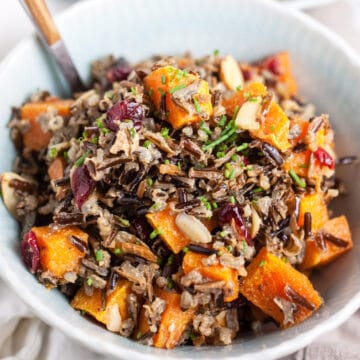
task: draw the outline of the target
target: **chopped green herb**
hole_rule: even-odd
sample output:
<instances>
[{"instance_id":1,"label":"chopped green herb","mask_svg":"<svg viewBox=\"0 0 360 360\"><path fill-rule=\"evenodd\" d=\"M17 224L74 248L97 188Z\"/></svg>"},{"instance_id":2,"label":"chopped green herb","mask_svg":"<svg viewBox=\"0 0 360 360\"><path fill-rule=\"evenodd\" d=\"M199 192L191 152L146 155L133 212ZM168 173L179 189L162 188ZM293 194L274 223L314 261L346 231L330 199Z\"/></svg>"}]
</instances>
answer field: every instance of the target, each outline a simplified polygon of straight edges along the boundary
<instances>
[{"instance_id":1,"label":"chopped green herb","mask_svg":"<svg viewBox=\"0 0 360 360\"><path fill-rule=\"evenodd\" d=\"M243 249L244 255L246 253L247 249L247 244L245 240L242 240L243 245Z\"/></svg>"},{"instance_id":2,"label":"chopped green herb","mask_svg":"<svg viewBox=\"0 0 360 360\"><path fill-rule=\"evenodd\" d=\"M110 99L111 101L112 99L114 94L113 93L110 89L109 91L105 92L104 96Z\"/></svg>"},{"instance_id":3,"label":"chopped green herb","mask_svg":"<svg viewBox=\"0 0 360 360\"><path fill-rule=\"evenodd\" d=\"M225 156L225 153L223 151L219 151L216 153L216 157L219 158L221 158Z\"/></svg>"},{"instance_id":4,"label":"chopped green herb","mask_svg":"<svg viewBox=\"0 0 360 360\"><path fill-rule=\"evenodd\" d=\"M172 254L168 257L167 261L167 265L172 265L174 260L174 255Z\"/></svg>"},{"instance_id":5,"label":"chopped green herb","mask_svg":"<svg viewBox=\"0 0 360 360\"><path fill-rule=\"evenodd\" d=\"M271 125L270 127L270 131L274 132L276 128L275 125Z\"/></svg>"},{"instance_id":6,"label":"chopped green herb","mask_svg":"<svg viewBox=\"0 0 360 360\"><path fill-rule=\"evenodd\" d=\"M221 231L220 233L220 237L224 238L226 234L225 235L225 231Z\"/></svg>"},{"instance_id":7,"label":"chopped green herb","mask_svg":"<svg viewBox=\"0 0 360 360\"><path fill-rule=\"evenodd\" d=\"M135 138L136 134L136 132L135 128L132 127L129 129L131 137L134 138Z\"/></svg>"},{"instance_id":8,"label":"chopped green herb","mask_svg":"<svg viewBox=\"0 0 360 360\"><path fill-rule=\"evenodd\" d=\"M81 309L81 314L82 316L86 315L87 311L83 309L82 311Z\"/></svg>"},{"instance_id":9,"label":"chopped green herb","mask_svg":"<svg viewBox=\"0 0 360 360\"><path fill-rule=\"evenodd\" d=\"M161 128L161 134L165 139L168 138L169 134L169 128L163 127L165 128Z\"/></svg>"},{"instance_id":10,"label":"chopped green herb","mask_svg":"<svg viewBox=\"0 0 360 360\"><path fill-rule=\"evenodd\" d=\"M227 120L226 115L222 115L218 123L220 127L224 127L226 123Z\"/></svg>"},{"instance_id":11,"label":"chopped green herb","mask_svg":"<svg viewBox=\"0 0 360 360\"><path fill-rule=\"evenodd\" d=\"M247 100L247 101L252 102L258 102L258 98L256 97L249 97Z\"/></svg>"},{"instance_id":12,"label":"chopped green herb","mask_svg":"<svg viewBox=\"0 0 360 360\"><path fill-rule=\"evenodd\" d=\"M138 331L136 335L136 339L139 340L142 336L143 335L141 331Z\"/></svg>"},{"instance_id":13,"label":"chopped green herb","mask_svg":"<svg viewBox=\"0 0 360 360\"><path fill-rule=\"evenodd\" d=\"M213 209L217 209L218 208L218 204L216 202L212 202L211 204L213 208Z\"/></svg>"},{"instance_id":14,"label":"chopped green herb","mask_svg":"<svg viewBox=\"0 0 360 360\"><path fill-rule=\"evenodd\" d=\"M241 91L242 90L242 86L240 85L239 84L236 88L237 91Z\"/></svg>"},{"instance_id":15,"label":"chopped green herb","mask_svg":"<svg viewBox=\"0 0 360 360\"><path fill-rule=\"evenodd\" d=\"M150 144L151 146L151 141L150 140L146 140L143 145L145 148L149 148Z\"/></svg>"},{"instance_id":16,"label":"chopped green herb","mask_svg":"<svg viewBox=\"0 0 360 360\"><path fill-rule=\"evenodd\" d=\"M193 333L190 333L189 337L192 342L196 337L197 336Z\"/></svg>"},{"instance_id":17,"label":"chopped green herb","mask_svg":"<svg viewBox=\"0 0 360 360\"><path fill-rule=\"evenodd\" d=\"M133 86L132 88L131 86L130 91L133 95L136 95L137 92L135 88Z\"/></svg>"},{"instance_id":18,"label":"chopped green herb","mask_svg":"<svg viewBox=\"0 0 360 360\"><path fill-rule=\"evenodd\" d=\"M114 254L119 255L121 254L122 250L120 248L116 248L114 251Z\"/></svg>"},{"instance_id":19,"label":"chopped green herb","mask_svg":"<svg viewBox=\"0 0 360 360\"><path fill-rule=\"evenodd\" d=\"M235 154L233 154L231 158L231 160L235 162L236 161L238 160L238 156Z\"/></svg>"},{"instance_id":20,"label":"chopped green herb","mask_svg":"<svg viewBox=\"0 0 360 360\"><path fill-rule=\"evenodd\" d=\"M161 82L162 84L166 84L166 77L167 76L163 75L161 77Z\"/></svg>"},{"instance_id":21,"label":"chopped green herb","mask_svg":"<svg viewBox=\"0 0 360 360\"><path fill-rule=\"evenodd\" d=\"M56 147L52 147L49 152L50 158L52 158L52 159L56 157L58 153L58 151Z\"/></svg>"},{"instance_id":22,"label":"chopped green herb","mask_svg":"<svg viewBox=\"0 0 360 360\"><path fill-rule=\"evenodd\" d=\"M211 135L212 133L212 131L207 127L205 125L204 121L201 121L200 125L200 129L206 133L207 135Z\"/></svg>"},{"instance_id":23,"label":"chopped green herb","mask_svg":"<svg viewBox=\"0 0 360 360\"><path fill-rule=\"evenodd\" d=\"M214 56L218 56L220 52L220 50L216 49L213 51Z\"/></svg>"},{"instance_id":24,"label":"chopped green herb","mask_svg":"<svg viewBox=\"0 0 360 360\"><path fill-rule=\"evenodd\" d=\"M298 187L299 186L301 188L305 188L306 186L306 182L301 180L297 174L296 174L294 170L290 170L289 173L289 174L292 178Z\"/></svg>"},{"instance_id":25,"label":"chopped green herb","mask_svg":"<svg viewBox=\"0 0 360 360\"><path fill-rule=\"evenodd\" d=\"M263 267L265 264L265 260L264 260L260 261L260 263L258 265L258 267Z\"/></svg>"},{"instance_id":26,"label":"chopped green herb","mask_svg":"<svg viewBox=\"0 0 360 360\"><path fill-rule=\"evenodd\" d=\"M170 278L168 278L168 281L167 286L169 289L173 289L174 287L174 283L172 279Z\"/></svg>"},{"instance_id":27,"label":"chopped green herb","mask_svg":"<svg viewBox=\"0 0 360 360\"><path fill-rule=\"evenodd\" d=\"M178 169L181 171L182 170L181 166L181 162L179 161L178 160L177 165Z\"/></svg>"},{"instance_id":28,"label":"chopped green herb","mask_svg":"<svg viewBox=\"0 0 360 360\"><path fill-rule=\"evenodd\" d=\"M164 164L170 164L170 160L169 159L165 159L164 162Z\"/></svg>"},{"instance_id":29,"label":"chopped green herb","mask_svg":"<svg viewBox=\"0 0 360 360\"><path fill-rule=\"evenodd\" d=\"M153 179L149 178L147 180L147 184L150 186L154 185L153 184Z\"/></svg>"},{"instance_id":30,"label":"chopped green herb","mask_svg":"<svg viewBox=\"0 0 360 360\"><path fill-rule=\"evenodd\" d=\"M184 247L182 250L183 253L187 253L189 250L189 248L188 247Z\"/></svg>"},{"instance_id":31,"label":"chopped green herb","mask_svg":"<svg viewBox=\"0 0 360 360\"><path fill-rule=\"evenodd\" d=\"M254 189L253 192L254 193L259 193L263 191L263 188L262 187L258 187Z\"/></svg>"},{"instance_id":32,"label":"chopped green herb","mask_svg":"<svg viewBox=\"0 0 360 360\"><path fill-rule=\"evenodd\" d=\"M148 91L148 95L151 97L153 95L154 91L151 87Z\"/></svg>"},{"instance_id":33,"label":"chopped green herb","mask_svg":"<svg viewBox=\"0 0 360 360\"><path fill-rule=\"evenodd\" d=\"M284 263L288 263L288 258L284 256L282 259Z\"/></svg>"},{"instance_id":34,"label":"chopped green herb","mask_svg":"<svg viewBox=\"0 0 360 360\"><path fill-rule=\"evenodd\" d=\"M179 85L178 85L170 89L170 94L172 94L179 90L180 90L186 87L185 84L181 84Z\"/></svg>"},{"instance_id":35,"label":"chopped green herb","mask_svg":"<svg viewBox=\"0 0 360 360\"><path fill-rule=\"evenodd\" d=\"M149 236L151 240L155 239L157 236L162 234L163 233L161 229L157 228L159 229L154 229L150 234L150 236Z\"/></svg>"},{"instance_id":36,"label":"chopped green herb","mask_svg":"<svg viewBox=\"0 0 360 360\"><path fill-rule=\"evenodd\" d=\"M233 180L235 178L236 172L235 168L233 168L230 172L229 176L229 180Z\"/></svg>"},{"instance_id":37,"label":"chopped green herb","mask_svg":"<svg viewBox=\"0 0 360 360\"><path fill-rule=\"evenodd\" d=\"M162 90L164 89L158 88L158 91L162 97L163 96L166 95L166 91Z\"/></svg>"},{"instance_id":38,"label":"chopped green herb","mask_svg":"<svg viewBox=\"0 0 360 360\"><path fill-rule=\"evenodd\" d=\"M161 203L155 203L151 206L150 210L157 211L161 208Z\"/></svg>"},{"instance_id":39,"label":"chopped green herb","mask_svg":"<svg viewBox=\"0 0 360 360\"><path fill-rule=\"evenodd\" d=\"M235 133L237 129L234 127L227 132L223 135L221 136L216 140L204 146L203 145L203 150L206 151L212 148L213 148L226 140L230 137Z\"/></svg>"},{"instance_id":40,"label":"chopped green herb","mask_svg":"<svg viewBox=\"0 0 360 360\"><path fill-rule=\"evenodd\" d=\"M105 114L101 115L101 116L97 118L95 122L97 127L105 134L109 132L110 130L107 128L106 127L104 123L104 119L106 118L106 114Z\"/></svg>"},{"instance_id":41,"label":"chopped green herb","mask_svg":"<svg viewBox=\"0 0 360 360\"><path fill-rule=\"evenodd\" d=\"M90 153L89 151L86 151L81 157L76 160L74 164L76 167L80 167L84 162L87 157Z\"/></svg>"},{"instance_id":42,"label":"chopped green herb","mask_svg":"<svg viewBox=\"0 0 360 360\"><path fill-rule=\"evenodd\" d=\"M64 151L63 156L65 160L68 160L69 157L68 152L69 151Z\"/></svg>"},{"instance_id":43,"label":"chopped green herb","mask_svg":"<svg viewBox=\"0 0 360 360\"><path fill-rule=\"evenodd\" d=\"M193 98L193 101L196 112L199 113L203 110L202 109L200 105L200 104L196 98Z\"/></svg>"},{"instance_id":44,"label":"chopped green herb","mask_svg":"<svg viewBox=\"0 0 360 360\"><path fill-rule=\"evenodd\" d=\"M92 286L93 282L92 278L88 278L87 281L86 280L88 286Z\"/></svg>"},{"instance_id":45,"label":"chopped green herb","mask_svg":"<svg viewBox=\"0 0 360 360\"><path fill-rule=\"evenodd\" d=\"M305 169L308 168L308 164L304 163L302 164L301 164L297 167Z\"/></svg>"},{"instance_id":46,"label":"chopped green herb","mask_svg":"<svg viewBox=\"0 0 360 360\"><path fill-rule=\"evenodd\" d=\"M101 250L97 250L95 253L95 257L97 262L99 262L103 260L103 251Z\"/></svg>"},{"instance_id":47,"label":"chopped green herb","mask_svg":"<svg viewBox=\"0 0 360 360\"><path fill-rule=\"evenodd\" d=\"M244 143L242 144L236 148L236 150L237 152L242 151L248 148L249 146L249 144L248 143Z\"/></svg>"},{"instance_id":48,"label":"chopped green herb","mask_svg":"<svg viewBox=\"0 0 360 360\"><path fill-rule=\"evenodd\" d=\"M99 138L95 137L91 139L91 142L94 144L98 144L98 139Z\"/></svg>"},{"instance_id":49,"label":"chopped green herb","mask_svg":"<svg viewBox=\"0 0 360 360\"><path fill-rule=\"evenodd\" d=\"M230 203L235 204L236 201L234 196L230 196L229 199Z\"/></svg>"},{"instance_id":50,"label":"chopped green herb","mask_svg":"<svg viewBox=\"0 0 360 360\"><path fill-rule=\"evenodd\" d=\"M232 252L233 251L233 247L231 245L227 245L226 248L229 252Z\"/></svg>"},{"instance_id":51,"label":"chopped green herb","mask_svg":"<svg viewBox=\"0 0 360 360\"><path fill-rule=\"evenodd\" d=\"M218 251L217 253L217 257L218 255L219 257L223 255L223 252L222 251Z\"/></svg>"},{"instance_id":52,"label":"chopped green herb","mask_svg":"<svg viewBox=\"0 0 360 360\"><path fill-rule=\"evenodd\" d=\"M83 131L82 136L85 140L88 136L89 135L85 132L87 131Z\"/></svg>"},{"instance_id":53,"label":"chopped green herb","mask_svg":"<svg viewBox=\"0 0 360 360\"><path fill-rule=\"evenodd\" d=\"M119 221L123 226L128 227L130 226L130 224L129 220L128 220L124 218L119 218Z\"/></svg>"}]
</instances>

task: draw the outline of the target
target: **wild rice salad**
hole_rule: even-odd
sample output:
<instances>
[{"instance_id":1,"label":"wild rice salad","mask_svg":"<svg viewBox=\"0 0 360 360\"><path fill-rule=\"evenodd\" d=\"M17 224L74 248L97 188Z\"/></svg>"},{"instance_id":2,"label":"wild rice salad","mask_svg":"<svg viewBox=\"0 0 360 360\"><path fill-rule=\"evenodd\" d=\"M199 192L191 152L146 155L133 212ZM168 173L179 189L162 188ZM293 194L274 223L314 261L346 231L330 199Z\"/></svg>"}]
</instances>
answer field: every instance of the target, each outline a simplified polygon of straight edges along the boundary
<instances>
[{"instance_id":1,"label":"wild rice salad","mask_svg":"<svg viewBox=\"0 0 360 360\"><path fill-rule=\"evenodd\" d=\"M89 89L66 100L55 97L44 91L34 94L21 108L15 108L9 125L11 136L18 153L12 172L2 174L1 185L4 204L21 225L21 251L24 262L31 272L48 288L56 287L69 298L71 306L83 315L95 319L109 330L148 345L169 349L182 344L228 345L238 336L276 324L285 328L303 321L321 306L323 301L307 277L311 270L331 261L352 247L351 233L345 216L330 218L327 204L342 191L334 177L335 159L333 134L327 115L315 115L314 106L299 97L287 52L282 52L252 64L236 61L231 55L221 56L217 52L198 60L189 56L156 58L134 65L110 56L92 64L93 83Z\"/></svg>"}]
</instances>

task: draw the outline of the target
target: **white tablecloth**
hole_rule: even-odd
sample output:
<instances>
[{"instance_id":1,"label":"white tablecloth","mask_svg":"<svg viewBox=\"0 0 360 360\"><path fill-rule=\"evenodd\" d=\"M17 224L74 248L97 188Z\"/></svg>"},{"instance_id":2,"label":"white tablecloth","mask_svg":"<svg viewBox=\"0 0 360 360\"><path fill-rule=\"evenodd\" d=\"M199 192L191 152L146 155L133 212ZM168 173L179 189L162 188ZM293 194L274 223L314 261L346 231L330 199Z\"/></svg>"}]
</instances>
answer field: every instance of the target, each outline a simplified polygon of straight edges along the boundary
<instances>
[{"instance_id":1,"label":"white tablecloth","mask_svg":"<svg viewBox=\"0 0 360 360\"><path fill-rule=\"evenodd\" d=\"M56 329L51 329L33 315L27 306L0 280L0 359L13 360L72 360L85 359L89 360L104 359L104 357L93 353L68 338ZM286 360L318 360L322 359L333 360L360 360L360 314L359 312L339 328L314 341L310 346L286 358ZM360 54L360 0L343 0L321 8L313 9L308 13L343 36ZM14 0L0 0L0 59L18 42L20 38L32 30L32 26L20 7L19 2ZM71 4L73 0L47 0L53 13L57 13Z\"/></svg>"}]
</instances>

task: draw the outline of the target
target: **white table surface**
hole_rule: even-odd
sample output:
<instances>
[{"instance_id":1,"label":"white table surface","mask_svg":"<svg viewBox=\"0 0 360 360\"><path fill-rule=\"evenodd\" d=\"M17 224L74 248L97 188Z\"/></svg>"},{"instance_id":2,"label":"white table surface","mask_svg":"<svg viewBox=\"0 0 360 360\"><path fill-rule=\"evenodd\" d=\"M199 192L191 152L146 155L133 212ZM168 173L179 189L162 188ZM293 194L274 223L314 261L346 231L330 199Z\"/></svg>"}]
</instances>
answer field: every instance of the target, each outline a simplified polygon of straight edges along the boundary
<instances>
[{"instance_id":1,"label":"white table surface","mask_svg":"<svg viewBox=\"0 0 360 360\"><path fill-rule=\"evenodd\" d=\"M307 13L327 26L336 32L341 36L360 53L360 0L339 0L332 4L317 8L307 9ZM0 60L25 36L33 31L33 25L27 17L18 0L0 0ZM357 321L355 316L340 329L335 332L330 333L329 336L336 342L340 342L344 343L344 334L355 327L354 320L358 326L359 318L359 314L357 314ZM47 0L50 8L53 14L57 14L77 0ZM313 346L295 355L291 359L312 359ZM349 355L339 354L335 358L332 352L331 359L360 359L359 353L354 357ZM320 357L323 359L330 359L325 353ZM5 359L18 359L17 354L15 357L11 356ZM41 357L43 358L50 359L47 355ZM7 301L3 297L0 301ZM83 355L88 358L84 351ZM48 354L52 352L45 351ZM318 358L318 354L314 357Z\"/></svg>"}]
</instances>

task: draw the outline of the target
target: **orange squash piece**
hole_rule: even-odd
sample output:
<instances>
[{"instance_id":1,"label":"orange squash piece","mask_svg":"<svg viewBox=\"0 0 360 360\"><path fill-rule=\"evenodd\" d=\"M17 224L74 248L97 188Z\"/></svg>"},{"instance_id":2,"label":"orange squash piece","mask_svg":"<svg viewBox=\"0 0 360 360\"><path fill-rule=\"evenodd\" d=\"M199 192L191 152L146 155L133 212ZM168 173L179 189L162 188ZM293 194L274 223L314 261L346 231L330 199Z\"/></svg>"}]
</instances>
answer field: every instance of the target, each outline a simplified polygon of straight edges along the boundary
<instances>
[{"instance_id":1,"label":"orange squash piece","mask_svg":"<svg viewBox=\"0 0 360 360\"><path fill-rule=\"evenodd\" d=\"M293 312L294 324L298 324L310 316L315 310L319 308L323 301L306 276L295 269L291 266L267 251L266 248L262 248L255 258L247 268L248 275L244 278L240 284L240 293L248 299L252 303L259 308L266 314L274 319L283 327L288 327L293 324L284 322L285 318L282 309L274 302L274 298L278 297L296 304L297 310ZM294 298L290 298L286 289L290 288L297 293L298 297L302 298L302 301L295 301Z\"/></svg>"},{"instance_id":2,"label":"orange squash piece","mask_svg":"<svg viewBox=\"0 0 360 360\"><path fill-rule=\"evenodd\" d=\"M302 177L307 177L309 165L310 160L311 152L310 150L305 150L301 152L292 152L288 158L286 160L283 165L284 169L288 172L291 170L295 171L296 174Z\"/></svg>"},{"instance_id":3,"label":"orange squash piece","mask_svg":"<svg viewBox=\"0 0 360 360\"><path fill-rule=\"evenodd\" d=\"M225 281L226 285L224 297L224 302L230 302L236 299L239 293L238 274L236 270L224 266L220 264L216 265L207 266L203 265L202 260L208 257L205 255L199 254L194 252L188 251L184 257L182 266L185 274L187 274L193 270L197 271L203 276L212 280L217 281Z\"/></svg>"},{"instance_id":4,"label":"orange squash piece","mask_svg":"<svg viewBox=\"0 0 360 360\"><path fill-rule=\"evenodd\" d=\"M324 194L320 192L318 192L311 194L306 194L301 196L300 207L298 222L299 227L304 225L304 216L305 212L310 212L312 217L312 231L316 232L328 221L329 217L326 202L325 204Z\"/></svg>"},{"instance_id":5,"label":"orange squash piece","mask_svg":"<svg viewBox=\"0 0 360 360\"><path fill-rule=\"evenodd\" d=\"M106 304L105 309L102 310L102 297L101 290L94 288L92 296L87 296L83 287L79 289L75 296L71 302L72 307L77 310L84 311L93 317L101 323L106 324L106 320L107 314L108 309L115 304L119 305L118 306L122 321L128 318L127 301L127 296L132 292L131 288L132 284L128 281L123 279L118 281L116 286L114 290L106 296Z\"/></svg>"},{"instance_id":6,"label":"orange squash piece","mask_svg":"<svg viewBox=\"0 0 360 360\"><path fill-rule=\"evenodd\" d=\"M274 102L272 102L268 113L265 118L265 121L263 122L258 130L254 130L250 132L251 136L258 138L264 141L269 143L281 151L285 151L291 147L288 139L289 131L289 127L290 123L288 118L284 112L278 104Z\"/></svg>"},{"instance_id":7,"label":"orange squash piece","mask_svg":"<svg viewBox=\"0 0 360 360\"><path fill-rule=\"evenodd\" d=\"M166 66L155 70L147 76L145 77L144 82L145 87L151 98L157 110L159 111L161 106L161 99L164 93L165 95L166 110L168 114L167 121L176 129L180 128L186 125L201 121L201 117L195 107L199 107L200 111L206 113L211 116L213 111L212 107L211 98L209 91L208 83L204 80L200 80L198 75L191 74L175 68L171 66ZM198 105L194 107L194 112L190 113L181 107L172 100L172 95L176 90L180 90L192 84L195 81L200 81L198 92L192 96L192 100Z\"/></svg>"},{"instance_id":8,"label":"orange squash piece","mask_svg":"<svg viewBox=\"0 0 360 360\"><path fill-rule=\"evenodd\" d=\"M31 229L35 234L40 253L40 265L43 271L49 271L51 275L57 278L62 278L66 272L78 272L81 258L82 258L86 255L81 251L71 242L70 237L74 236L81 240L86 245L88 241L88 234L75 227L65 227L54 231L50 226L43 226L41 227L35 227Z\"/></svg>"},{"instance_id":9,"label":"orange squash piece","mask_svg":"<svg viewBox=\"0 0 360 360\"><path fill-rule=\"evenodd\" d=\"M185 236L178 228L175 222L176 214L172 214L169 205L163 210L158 212L145 214L147 219L154 229L158 231L161 238L171 250L173 252L176 254L178 253L185 247L190 243L190 239Z\"/></svg>"},{"instance_id":10,"label":"orange squash piece","mask_svg":"<svg viewBox=\"0 0 360 360\"><path fill-rule=\"evenodd\" d=\"M301 268L306 270L322 266L329 263L334 260L342 254L350 250L353 246L353 244L350 229L347 220L345 216L339 216L326 222L324 226L320 231L320 233L328 233L335 237L344 241L348 244L344 246L338 246L331 242L324 239L325 241L326 249L322 249L314 239L307 240L305 253Z\"/></svg>"},{"instance_id":11,"label":"orange squash piece","mask_svg":"<svg viewBox=\"0 0 360 360\"><path fill-rule=\"evenodd\" d=\"M35 151L39 151L47 146L52 136L51 132L44 132L41 127L37 119L40 114L45 113L48 109L50 107L57 109L59 115L64 116L70 116L70 108L73 101L71 100L62 100L53 98L49 101L40 102L32 103L26 103L21 109L21 118L29 121L29 127L27 131L23 134L23 139L25 147Z\"/></svg>"},{"instance_id":12,"label":"orange squash piece","mask_svg":"<svg viewBox=\"0 0 360 360\"><path fill-rule=\"evenodd\" d=\"M181 296L177 293L157 288L155 294L166 302L166 308L162 315L159 330L153 338L155 347L160 348L172 349L177 345L188 324L193 318L195 313L195 309L190 309L183 311L180 306L181 300L180 301Z\"/></svg>"}]
</instances>

